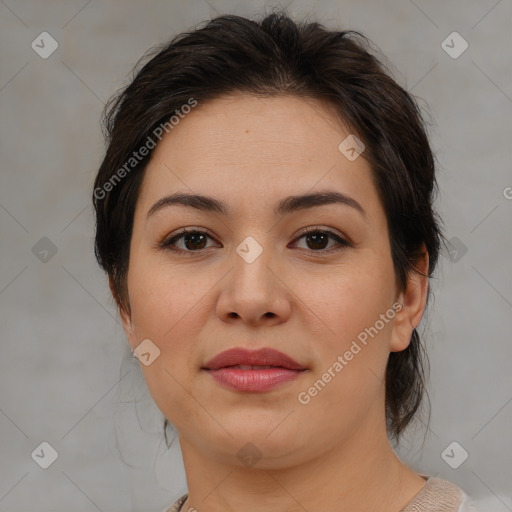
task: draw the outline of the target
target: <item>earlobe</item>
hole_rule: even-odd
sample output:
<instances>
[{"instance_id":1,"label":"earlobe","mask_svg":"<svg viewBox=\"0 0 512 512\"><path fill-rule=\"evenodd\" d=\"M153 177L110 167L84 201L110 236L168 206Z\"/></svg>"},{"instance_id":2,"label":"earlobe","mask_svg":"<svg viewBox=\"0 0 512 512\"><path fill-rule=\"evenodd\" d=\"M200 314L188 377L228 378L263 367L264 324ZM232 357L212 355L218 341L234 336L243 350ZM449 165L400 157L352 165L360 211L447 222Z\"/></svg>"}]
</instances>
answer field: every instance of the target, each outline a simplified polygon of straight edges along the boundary
<instances>
[{"instance_id":1,"label":"earlobe","mask_svg":"<svg viewBox=\"0 0 512 512\"><path fill-rule=\"evenodd\" d=\"M423 243L423 257L417 262L416 267L420 273L413 272L409 275L406 289L400 293L398 301L403 307L395 316L390 342L390 352L396 352L404 350L409 346L412 335L414 329L418 327L425 309L428 290L428 274L429 260L428 253Z\"/></svg>"}]
</instances>

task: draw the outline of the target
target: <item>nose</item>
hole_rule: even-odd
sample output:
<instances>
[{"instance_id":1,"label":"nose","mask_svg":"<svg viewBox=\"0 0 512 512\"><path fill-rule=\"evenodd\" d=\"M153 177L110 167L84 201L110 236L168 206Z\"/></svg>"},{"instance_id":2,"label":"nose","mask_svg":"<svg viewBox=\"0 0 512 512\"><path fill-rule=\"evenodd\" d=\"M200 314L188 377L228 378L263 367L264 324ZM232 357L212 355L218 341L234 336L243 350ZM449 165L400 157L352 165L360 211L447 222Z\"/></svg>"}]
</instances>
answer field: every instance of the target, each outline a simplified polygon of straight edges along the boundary
<instances>
[{"instance_id":1,"label":"nose","mask_svg":"<svg viewBox=\"0 0 512 512\"><path fill-rule=\"evenodd\" d=\"M217 316L224 322L228 323L239 322L255 327L259 325L277 325L287 320L290 316L292 293L283 280L282 273L279 263L273 256L271 250L263 249L260 255L253 261L245 259L234 250L232 257L232 269L221 282L221 289L217 304Z\"/></svg>"}]
</instances>

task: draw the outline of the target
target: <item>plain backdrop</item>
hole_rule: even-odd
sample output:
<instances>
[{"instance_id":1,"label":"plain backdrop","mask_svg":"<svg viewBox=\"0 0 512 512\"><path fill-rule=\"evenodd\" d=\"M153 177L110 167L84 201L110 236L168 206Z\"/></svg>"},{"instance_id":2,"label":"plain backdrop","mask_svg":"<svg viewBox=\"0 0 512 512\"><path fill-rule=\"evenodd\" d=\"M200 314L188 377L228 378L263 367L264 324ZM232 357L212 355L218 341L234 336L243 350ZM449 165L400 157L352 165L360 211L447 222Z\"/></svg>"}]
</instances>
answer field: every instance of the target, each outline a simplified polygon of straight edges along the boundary
<instances>
[{"instance_id":1,"label":"plain backdrop","mask_svg":"<svg viewBox=\"0 0 512 512\"><path fill-rule=\"evenodd\" d=\"M72 0L3 0L0 4L0 117L1 121L0 252L0 511L160 511L187 490L178 442L168 451L163 441L162 416L148 395L138 362L130 353L106 281L93 256L94 221L91 201L92 183L104 151L100 122L103 105L116 90L127 83L133 67L146 50L221 13L259 16L274 6L288 6L288 13L300 19L308 15L331 28L357 29L370 38L391 61L398 82L418 98L430 124L431 141L439 162L440 194L437 203L451 247L441 255L437 278L431 282L436 296L422 324L431 366L430 396L433 409L430 426L410 429L398 454L419 472L449 479L480 500L483 511L512 511L512 342L510 334L512 327L512 134L511 0L452 1L426 0L293 1L277 2L214 0ZM42 460L54 462L45 470Z\"/></svg>"}]
</instances>

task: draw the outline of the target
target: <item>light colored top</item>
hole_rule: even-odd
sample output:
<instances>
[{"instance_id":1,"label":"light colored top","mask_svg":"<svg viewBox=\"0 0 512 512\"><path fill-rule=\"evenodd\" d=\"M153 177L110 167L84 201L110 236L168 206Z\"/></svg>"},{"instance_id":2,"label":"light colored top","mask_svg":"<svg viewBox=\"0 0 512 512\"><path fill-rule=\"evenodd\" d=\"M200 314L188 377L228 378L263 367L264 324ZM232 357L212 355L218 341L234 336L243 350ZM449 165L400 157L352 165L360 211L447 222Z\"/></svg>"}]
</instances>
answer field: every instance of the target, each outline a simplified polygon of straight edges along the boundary
<instances>
[{"instance_id":1,"label":"light colored top","mask_svg":"<svg viewBox=\"0 0 512 512\"><path fill-rule=\"evenodd\" d=\"M479 512L474 506L470 498L464 491L454 484L444 479L422 475L427 481L425 485L416 495L400 512ZM182 510L182 506L187 498L188 492L176 500L170 507L161 512L190 512L186 510Z\"/></svg>"}]
</instances>

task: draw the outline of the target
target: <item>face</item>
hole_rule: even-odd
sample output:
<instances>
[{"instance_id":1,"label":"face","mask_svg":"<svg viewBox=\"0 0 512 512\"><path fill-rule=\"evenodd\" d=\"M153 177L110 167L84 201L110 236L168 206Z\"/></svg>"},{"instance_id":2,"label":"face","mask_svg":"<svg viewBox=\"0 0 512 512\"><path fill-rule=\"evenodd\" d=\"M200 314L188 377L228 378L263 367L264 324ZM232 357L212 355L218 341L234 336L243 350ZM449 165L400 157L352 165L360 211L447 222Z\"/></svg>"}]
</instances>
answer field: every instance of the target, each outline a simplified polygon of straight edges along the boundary
<instances>
[{"instance_id":1,"label":"face","mask_svg":"<svg viewBox=\"0 0 512 512\"><path fill-rule=\"evenodd\" d=\"M426 289L412 280L409 291L397 291L385 214L364 155L350 159L337 147L350 134L333 116L328 107L317 100L289 97L259 98L235 94L196 106L158 145L148 165L136 207L127 280L131 313L122 315L124 326L132 350L148 339L151 354L159 354L149 365L141 365L150 393L165 417L177 428L181 442L205 454L240 465L237 453L249 441L262 453L260 467L274 468L314 458L347 442L358 431L370 436L384 430L384 375L389 352L405 349L422 314ZM303 367L269 389L238 390L218 381L206 367L208 361L220 352L236 347L249 349L272 348L288 355ZM196 207L162 199L177 193L207 196L223 204L225 210L206 208L207 201L196 202ZM343 201L291 200L286 198L323 193L339 194Z\"/></svg>"}]
</instances>

